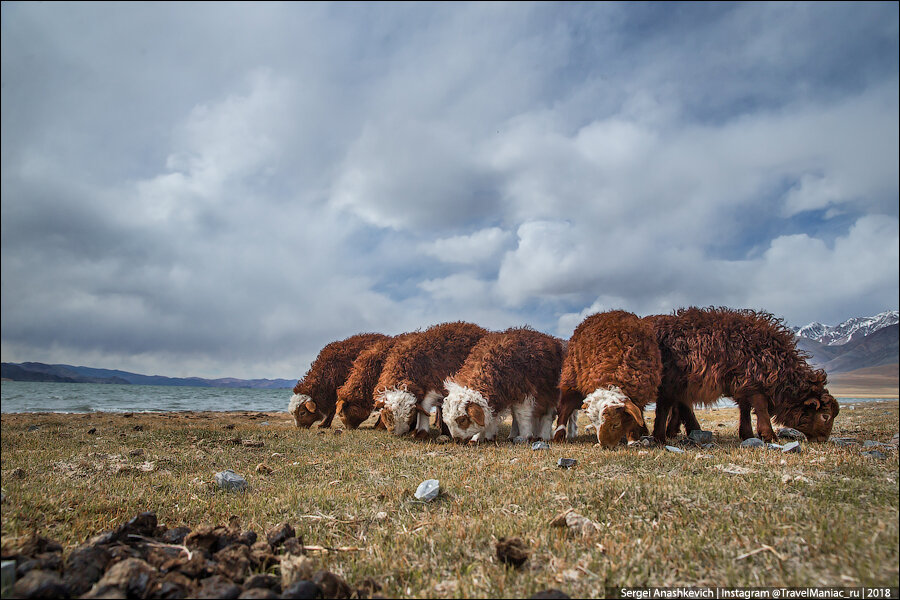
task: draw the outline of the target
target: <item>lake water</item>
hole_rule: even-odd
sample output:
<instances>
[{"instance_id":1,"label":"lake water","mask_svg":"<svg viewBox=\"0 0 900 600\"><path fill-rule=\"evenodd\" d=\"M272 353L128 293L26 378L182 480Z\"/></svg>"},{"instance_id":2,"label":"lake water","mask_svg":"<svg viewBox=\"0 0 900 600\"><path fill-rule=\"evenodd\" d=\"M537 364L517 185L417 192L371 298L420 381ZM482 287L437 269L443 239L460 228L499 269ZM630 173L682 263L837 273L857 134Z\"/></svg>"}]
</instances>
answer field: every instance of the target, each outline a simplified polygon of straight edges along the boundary
<instances>
[{"instance_id":1,"label":"lake water","mask_svg":"<svg viewBox=\"0 0 900 600\"><path fill-rule=\"evenodd\" d=\"M22 412L46 412L79 413L100 411L109 412L185 411L249 411L266 412L286 410L292 394L290 389L265 390L261 389L189 387L68 383L25 382L3 381L0 385L0 407L3 413Z\"/></svg>"},{"instance_id":2,"label":"lake water","mask_svg":"<svg viewBox=\"0 0 900 600\"><path fill-rule=\"evenodd\" d=\"M269 412L286 410L292 393L290 389L266 390L254 389L120 385L76 383L13 382L5 381L0 384L0 407L4 413L23 412L45 412L82 413L99 411L112 412L181 411L244 411ZM898 399L874 398L837 398L841 404ZM735 406L731 400L723 399L717 405L723 407Z\"/></svg>"}]
</instances>

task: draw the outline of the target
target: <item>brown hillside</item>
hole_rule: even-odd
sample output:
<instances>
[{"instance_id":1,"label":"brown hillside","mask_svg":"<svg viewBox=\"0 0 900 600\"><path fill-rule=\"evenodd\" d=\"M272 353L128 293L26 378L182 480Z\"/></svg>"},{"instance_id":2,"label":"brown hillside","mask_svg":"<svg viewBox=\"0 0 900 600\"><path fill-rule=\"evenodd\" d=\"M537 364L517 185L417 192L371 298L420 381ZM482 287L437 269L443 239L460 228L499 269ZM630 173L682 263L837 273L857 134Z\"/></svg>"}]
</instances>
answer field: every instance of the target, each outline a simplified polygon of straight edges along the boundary
<instances>
[{"instance_id":1,"label":"brown hillside","mask_svg":"<svg viewBox=\"0 0 900 600\"><path fill-rule=\"evenodd\" d=\"M900 379L898 375L899 363L864 368L842 373L828 374L828 387L833 396L854 397L878 397L895 398L900 397Z\"/></svg>"}]
</instances>

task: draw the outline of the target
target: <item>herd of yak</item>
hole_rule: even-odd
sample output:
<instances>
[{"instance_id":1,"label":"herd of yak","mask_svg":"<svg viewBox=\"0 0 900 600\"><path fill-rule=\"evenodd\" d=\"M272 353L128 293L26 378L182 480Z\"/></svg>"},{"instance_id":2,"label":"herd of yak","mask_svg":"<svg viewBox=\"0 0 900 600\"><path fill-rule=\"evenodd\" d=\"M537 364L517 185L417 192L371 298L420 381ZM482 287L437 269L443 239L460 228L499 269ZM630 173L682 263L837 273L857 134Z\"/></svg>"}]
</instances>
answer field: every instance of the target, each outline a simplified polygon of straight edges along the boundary
<instances>
[{"instance_id":1,"label":"herd of yak","mask_svg":"<svg viewBox=\"0 0 900 600\"><path fill-rule=\"evenodd\" d=\"M585 409L601 445L608 448L649 434L642 412L648 404L657 403L653 434L658 441L700 428L693 411L693 405L710 405L727 396L739 406L741 439L754 437L750 414L755 412L758 437L770 442L776 438L770 419L803 432L810 441L827 441L839 409L836 400L827 392L825 371L812 369L805 354L796 348L794 334L770 314L760 311L694 307L642 318L623 310L592 314L579 325L568 342L523 326L493 333L467 322L446 323L393 337L374 333L360 334L326 345L295 387L288 409L299 428L321 421L320 427L329 427L336 413L347 428L356 428L376 411L381 411L375 428L428 439L434 414L436 429L458 441L495 440L502 419L512 413L511 438L565 441L577 435L577 410Z\"/></svg>"}]
</instances>

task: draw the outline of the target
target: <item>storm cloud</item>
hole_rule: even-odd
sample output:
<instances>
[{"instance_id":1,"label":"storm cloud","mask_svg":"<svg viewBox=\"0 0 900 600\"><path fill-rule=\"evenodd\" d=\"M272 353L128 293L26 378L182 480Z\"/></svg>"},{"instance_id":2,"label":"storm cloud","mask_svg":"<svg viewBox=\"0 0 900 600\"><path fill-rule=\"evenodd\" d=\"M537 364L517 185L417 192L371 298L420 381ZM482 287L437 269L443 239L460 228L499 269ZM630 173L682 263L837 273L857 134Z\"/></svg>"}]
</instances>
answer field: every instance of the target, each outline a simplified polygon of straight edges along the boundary
<instances>
[{"instance_id":1,"label":"storm cloud","mask_svg":"<svg viewBox=\"0 0 900 600\"><path fill-rule=\"evenodd\" d=\"M496 329L524 323L566 338L585 315L615 307L649 315L692 304L763 308L795 325L872 314L898 306L898 7L896 3L740 4L442 4L47 4L11 2L2 6L2 361L62 362L176 376L300 377L323 344L366 330L394 334L460 318Z\"/></svg>"}]
</instances>

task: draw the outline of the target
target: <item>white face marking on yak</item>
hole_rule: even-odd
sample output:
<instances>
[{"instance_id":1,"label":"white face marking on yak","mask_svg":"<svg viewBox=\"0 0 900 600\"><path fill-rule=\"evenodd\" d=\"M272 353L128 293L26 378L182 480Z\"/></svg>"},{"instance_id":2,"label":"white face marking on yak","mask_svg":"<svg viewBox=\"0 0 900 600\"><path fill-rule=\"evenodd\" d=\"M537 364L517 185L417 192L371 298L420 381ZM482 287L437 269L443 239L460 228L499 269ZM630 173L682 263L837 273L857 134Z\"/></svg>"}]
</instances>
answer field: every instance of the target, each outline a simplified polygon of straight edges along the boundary
<instances>
[{"instance_id":1,"label":"white face marking on yak","mask_svg":"<svg viewBox=\"0 0 900 600\"><path fill-rule=\"evenodd\" d=\"M399 389L393 389L384 391L379 400L383 403L383 420L388 430L395 435L401 436L409 432L412 428L414 423L418 424L418 419L415 396L407 391Z\"/></svg>"},{"instance_id":2,"label":"white face marking on yak","mask_svg":"<svg viewBox=\"0 0 900 600\"><path fill-rule=\"evenodd\" d=\"M310 396L301 394L294 394L291 398L288 409L288 412L294 417L296 427L310 427L319 417L317 410L317 406Z\"/></svg>"},{"instance_id":3,"label":"white face marking on yak","mask_svg":"<svg viewBox=\"0 0 900 600\"><path fill-rule=\"evenodd\" d=\"M637 429L645 425L639 408L616 386L610 386L609 389L597 389L585 398L582 408L586 409L586 414L594 425L599 443L606 448L613 448L625 437L632 437Z\"/></svg>"},{"instance_id":4,"label":"white face marking on yak","mask_svg":"<svg viewBox=\"0 0 900 600\"><path fill-rule=\"evenodd\" d=\"M494 416L485 398L478 392L467 387L461 386L447 379L444 383L449 395L444 399L442 407L443 420L447 425L454 439L462 441L489 439L493 439L496 435L499 424L498 420Z\"/></svg>"}]
</instances>

